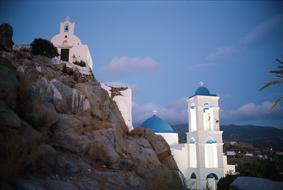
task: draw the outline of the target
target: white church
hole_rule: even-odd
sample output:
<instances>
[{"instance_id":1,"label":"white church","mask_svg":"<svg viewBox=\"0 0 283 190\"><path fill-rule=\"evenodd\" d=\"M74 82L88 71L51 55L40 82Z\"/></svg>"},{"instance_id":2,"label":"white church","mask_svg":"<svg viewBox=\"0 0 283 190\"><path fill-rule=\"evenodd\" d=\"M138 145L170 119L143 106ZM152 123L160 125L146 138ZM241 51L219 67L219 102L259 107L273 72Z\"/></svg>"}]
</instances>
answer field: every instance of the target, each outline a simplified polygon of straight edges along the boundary
<instances>
[{"instance_id":1,"label":"white church","mask_svg":"<svg viewBox=\"0 0 283 190\"><path fill-rule=\"evenodd\" d=\"M86 66L92 69L93 65L91 54L90 54L88 46L82 43L80 39L74 34L75 28L75 23L70 21L70 17L66 17L65 21L61 22L60 25L59 33L52 38L51 41L56 48L57 48L59 55L59 60L64 61L71 63L82 61L86 63Z\"/></svg>"},{"instance_id":2,"label":"white church","mask_svg":"<svg viewBox=\"0 0 283 190\"><path fill-rule=\"evenodd\" d=\"M158 117L155 112L150 118L143 122L142 127L150 129L157 134L163 136L169 145L172 153L179 169L185 177L187 188L194 190L215 190L218 180L223 177L228 173L235 173L235 165L227 165L227 158L223 153L223 147L222 132L219 126L219 98L216 94L211 94L207 88L202 84L193 95L187 99L188 109L188 123L187 142L180 145L178 135L167 122ZM82 44L79 38L74 35L74 29L75 23L71 22L68 16L66 20L60 23L60 32L50 40L57 48L60 55L57 59L61 62L65 62L67 67L77 67L82 74L92 74L93 63L91 56L87 45ZM130 87L121 86L113 84L105 84L101 83L101 87L105 89L109 95L116 103L129 130L133 130L132 119L132 91ZM77 65L74 65L73 62L83 60L86 64L86 69ZM115 96L113 96L113 91L116 91Z\"/></svg>"},{"instance_id":3,"label":"white church","mask_svg":"<svg viewBox=\"0 0 283 190\"><path fill-rule=\"evenodd\" d=\"M217 186L216 186L219 179L229 173L235 173L235 165L227 165L227 158L223 153L223 144L222 135L223 131L220 131L219 123L219 96L210 93L208 89L202 85L196 90L195 94L187 99L188 107L188 122L187 143L179 144L178 134L174 132L171 126L166 122L154 114L152 117L143 122L142 127L152 129L155 133L164 137L171 149L171 151L178 166L185 178L187 187L190 189L198 190L202 190L206 189L215 190Z\"/></svg>"}]
</instances>

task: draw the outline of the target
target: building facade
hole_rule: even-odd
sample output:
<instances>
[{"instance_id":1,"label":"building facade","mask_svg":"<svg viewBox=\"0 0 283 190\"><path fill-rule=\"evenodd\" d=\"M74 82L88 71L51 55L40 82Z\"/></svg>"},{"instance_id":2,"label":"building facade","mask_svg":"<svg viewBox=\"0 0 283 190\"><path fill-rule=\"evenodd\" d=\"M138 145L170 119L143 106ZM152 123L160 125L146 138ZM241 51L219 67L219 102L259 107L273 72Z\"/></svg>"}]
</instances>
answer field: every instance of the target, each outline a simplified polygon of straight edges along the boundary
<instances>
[{"instance_id":1,"label":"building facade","mask_svg":"<svg viewBox=\"0 0 283 190\"><path fill-rule=\"evenodd\" d=\"M149 128L155 132L155 133L163 136L170 146L172 153L180 171L183 173L187 185L189 189L202 190L206 189L215 190L218 180L223 177L228 173L235 173L235 165L227 165L227 158L223 153L223 148L222 131L220 131L219 120L219 97L210 93L206 87L202 86L196 90L194 95L187 99L188 107L188 122L187 143L179 144L178 134L173 131L169 124L164 121L158 121L162 119L154 116L145 121L141 126L145 128ZM170 126L171 130L168 130Z\"/></svg>"},{"instance_id":2,"label":"building facade","mask_svg":"<svg viewBox=\"0 0 283 190\"><path fill-rule=\"evenodd\" d=\"M82 43L80 39L74 34L75 27L75 23L70 21L70 20L69 16L64 21L60 23L60 28L59 33L52 38L51 41L58 51L60 60L72 63L81 61L85 62L88 67L92 69L93 67L93 63L92 58L87 45L83 44Z\"/></svg>"}]
</instances>

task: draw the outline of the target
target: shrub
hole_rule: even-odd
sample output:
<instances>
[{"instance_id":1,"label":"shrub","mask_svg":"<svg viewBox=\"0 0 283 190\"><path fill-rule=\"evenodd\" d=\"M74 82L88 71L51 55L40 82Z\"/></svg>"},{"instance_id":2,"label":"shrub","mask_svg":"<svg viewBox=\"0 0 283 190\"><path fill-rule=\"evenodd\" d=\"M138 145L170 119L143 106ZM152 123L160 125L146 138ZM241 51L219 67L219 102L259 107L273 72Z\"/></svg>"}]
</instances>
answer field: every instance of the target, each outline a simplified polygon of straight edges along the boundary
<instances>
[{"instance_id":1,"label":"shrub","mask_svg":"<svg viewBox=\"0 0 283 190\"><path fill-rule=\"evenodd\" d=\"M220 179L217 184L217 189L220 190L229 190L229 187L232 182L239 176L237 175L232 175L228 174L228 175Z\"/></svg>"},{"instance_id":2,"label":"shrub","mask_svg":"<svg viewBox=\"0 0 283 190\"><path fill-rule=\"evenodd\" d=\"M31 53L34 55L40 55L45 56L51 58L52 58L59 55L57 51L57 48L49 41L44 39L38 38L35 38L31 44Z\"/></svg>"},{"instance_id":3,"label":"shrub","mask_svg":"<svg viewBox=\"0 0 283 190\"><path fill-rule=\"evenodd\" d=\"M85 62L81 60L80 61L76 61L72 63L82 67L86 67L86 62Z\"/></svg>"}]
</instances>

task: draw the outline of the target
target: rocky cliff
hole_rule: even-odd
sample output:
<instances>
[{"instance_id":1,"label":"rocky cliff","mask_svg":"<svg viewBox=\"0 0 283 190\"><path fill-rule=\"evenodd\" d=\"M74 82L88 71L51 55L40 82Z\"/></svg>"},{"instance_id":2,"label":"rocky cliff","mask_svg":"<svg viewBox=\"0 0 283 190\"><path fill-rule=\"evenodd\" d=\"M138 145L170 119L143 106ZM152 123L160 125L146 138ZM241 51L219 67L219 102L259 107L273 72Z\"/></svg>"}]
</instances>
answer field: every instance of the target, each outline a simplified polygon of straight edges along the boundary
<instances>
[{"instance_id":1,"label":"rocky cliff","mask_svg":"<svg viewBox=\"0 0 283 190\"><path fill-rule=\"evenodd\" d=\"M99 189L184 189L180 173L172 156L168 145L161 136L156 135L148 130L137 128L129 132L115 103L104 89L100 85L94 76L87 76L80 73L75 69L69 68L64 64L52 64L51 59L44 57L31 55L29 50L12 50L8 48L1 48L0 54L0 189L49 190L65 189L72 190Z\"/></svg>"}]
</instances>

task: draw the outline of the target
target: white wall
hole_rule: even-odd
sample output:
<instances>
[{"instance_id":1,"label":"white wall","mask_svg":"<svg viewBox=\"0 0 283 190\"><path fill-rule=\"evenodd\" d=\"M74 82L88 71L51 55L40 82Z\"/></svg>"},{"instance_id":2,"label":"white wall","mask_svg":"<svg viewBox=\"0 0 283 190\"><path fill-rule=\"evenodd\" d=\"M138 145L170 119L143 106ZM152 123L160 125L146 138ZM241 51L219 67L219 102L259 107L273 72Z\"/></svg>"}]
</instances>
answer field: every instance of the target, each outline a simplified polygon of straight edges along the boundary
<instances>
[{"instance_id":1,"label":"white wall","mask_svg":"<svg viewBox=\"0 0 283 190\"><path fill-rule=\"evenodd\" d=\"M132 121L132 91L130 87L127 87L127 89L122 91L120 91L121 95L115 96L113 99L116 103L121 114L130 132L133 128ZM111 87L102 83L100 83L102 88L106 90L107 91L109 96L111 97ZM119 87L116 85L111 85L117 87ZM124 87L123 85L122 87Z\"/></svg>"},{"instance_id":2,"label":"white wall","mask_svg":"<svg viewBox=\"0 0 283 190\"><path fill-rule=\"evenodd\" d=\"M162 136L166 141L169 145L170 146L178 144L178 133L155 133Z\"/></svg>"},{"instance_id":3,"label":"white wall","mask_svg":"<svg viewBox=\"0 0 283 190\"><path fill-rule=\"evenodd\" d=\"M188 172L189 164L188 166L189 161L188 144L178 144L170 146L171 150L171 152L175 160L180 171L181 171L185 178L187 178L188 174Z\"/></svg>"}]
</instances>

